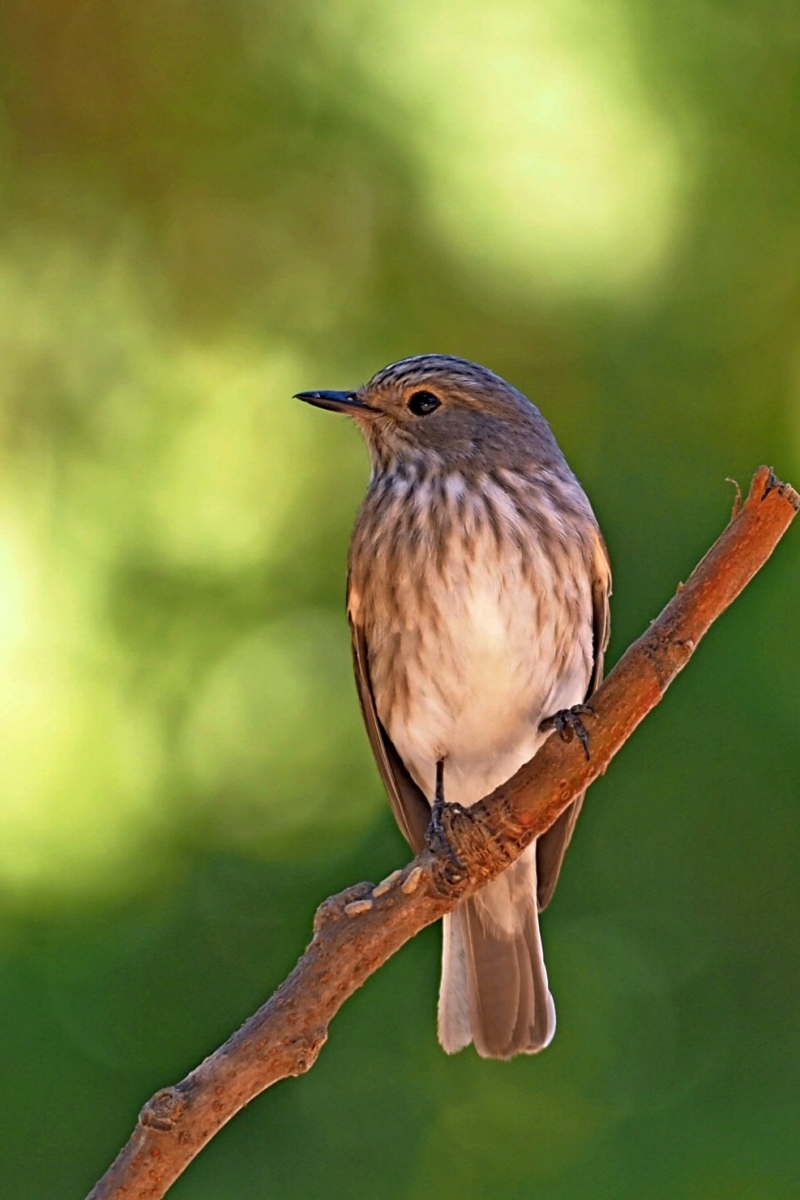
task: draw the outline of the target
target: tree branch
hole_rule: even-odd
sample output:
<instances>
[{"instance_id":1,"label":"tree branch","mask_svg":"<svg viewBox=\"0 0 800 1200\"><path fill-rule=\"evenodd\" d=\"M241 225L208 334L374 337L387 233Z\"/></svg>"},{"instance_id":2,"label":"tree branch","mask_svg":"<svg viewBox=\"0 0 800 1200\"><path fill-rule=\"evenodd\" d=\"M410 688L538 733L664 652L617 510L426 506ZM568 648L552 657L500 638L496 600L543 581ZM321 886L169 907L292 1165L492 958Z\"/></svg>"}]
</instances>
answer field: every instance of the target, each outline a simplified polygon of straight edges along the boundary
<instances>
[{"instance_id":1,"label":"tree branch","mask_svg":"<svg viewBox=\"0 0 800 1200\"><path fill-rule=\"evenodd\" d=\"M597 778L690 658L701 637L765 563L800 507L799 495L764 466L756 472L745 504L738 497L730 524L651 627L628 650L592 699L595 716L590 718L591 759L587 761L579 744L550 737L535 758L492 794L471 809L471 817L452 821L449 836L463 870L427 851L376 887L362 882L325 901L316 912L313 939L289 977L237 1033L178 1084L158 1092L145 1104L131 1138L86 1200L158 1200L215 1133L255 1096L282 1078L303 1073L311 1067L327 1037L329 1023L346 999L408 940L508 866L532 839L546 831L572 800Z\"/></svg>"}]
</instances>

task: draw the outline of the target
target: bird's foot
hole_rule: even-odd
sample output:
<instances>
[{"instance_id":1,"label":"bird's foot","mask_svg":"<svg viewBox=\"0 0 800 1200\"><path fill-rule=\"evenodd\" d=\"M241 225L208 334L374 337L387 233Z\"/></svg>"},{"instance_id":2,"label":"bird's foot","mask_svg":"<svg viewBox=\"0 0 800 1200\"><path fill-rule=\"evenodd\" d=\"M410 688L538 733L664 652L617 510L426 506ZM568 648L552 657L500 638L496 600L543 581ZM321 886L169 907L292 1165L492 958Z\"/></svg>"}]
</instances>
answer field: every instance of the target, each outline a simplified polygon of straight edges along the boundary
<instances>
[{"instance_id":1,"label":"bird's foot","mask_svg":"<svg viewBox=\"0 0 800 1200\"><path fill-rule=\"evenodd\" d=\"M475 821L468 808L458 803L449 803L445 801L443 780L444 760L439 760L436 765L435 801L432 807L430 822L425 836L428 849L433 853L449 861L458 876L465 874L465 868L453 847L453 836L456 824L465 819L472 825Z\"/></svg>"},{"instance_id":2,"label":"bird's foot","mask_svg":"<svg viewBox=\"0 0 800 1200\"><path fill-rule=\"evenodd\" d=\"M555 729L563 741L571 742L576 735L584 750L587 760L590 760L589 736L582 720L582 715L595 715L595 710L587 704L578 704L566 709L561 710L540 722L539 729L543 732Z\"/></svg>"},{"instance_id":3,"label":"bird's foot","mask_svg":"<svg viewBox=\"0 0 800 1200\"><path fill-rule=\"evenodd\" d=\"M474 819L468 808L456 803L450 803L437 799L432 807L430 823L426 832L426 845L431 852L448 860L459 874L464 874L465 868L453 847L451 836L456 822L466 819L470 824L474 823Z\"/></svg>"}]
</instances>

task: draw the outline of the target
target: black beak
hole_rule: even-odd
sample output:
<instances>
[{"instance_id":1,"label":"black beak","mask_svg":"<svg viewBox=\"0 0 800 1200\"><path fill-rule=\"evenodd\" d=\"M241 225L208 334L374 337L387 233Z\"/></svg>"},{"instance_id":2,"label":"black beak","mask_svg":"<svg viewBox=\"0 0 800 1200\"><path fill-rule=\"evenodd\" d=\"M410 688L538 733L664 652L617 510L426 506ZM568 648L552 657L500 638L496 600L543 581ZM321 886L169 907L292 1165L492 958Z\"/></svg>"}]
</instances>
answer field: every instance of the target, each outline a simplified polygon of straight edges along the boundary
<instances>
[{"instance_id":1,"label":"black beak","mask_svg":"<svg viewBox=\"0 0 800 1200\"><path fill-rule=\"evenodd\" d=\"M308 391L297 393L294 397L318 407L334 411L347 413L353 411L375 411L372 407L359 400L356 392L328 391Z\"/></svg>"}]
</instances>

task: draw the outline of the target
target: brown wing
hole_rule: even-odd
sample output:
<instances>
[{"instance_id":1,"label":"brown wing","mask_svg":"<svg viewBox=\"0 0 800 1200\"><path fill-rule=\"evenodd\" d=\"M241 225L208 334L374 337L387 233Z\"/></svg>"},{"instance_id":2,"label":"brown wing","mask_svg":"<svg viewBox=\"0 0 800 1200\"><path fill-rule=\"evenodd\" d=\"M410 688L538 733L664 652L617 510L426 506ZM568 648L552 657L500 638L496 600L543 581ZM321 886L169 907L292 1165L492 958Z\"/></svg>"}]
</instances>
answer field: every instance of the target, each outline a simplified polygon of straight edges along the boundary
<instances>
[{"instance_id":1,"label":"brown wing","mask_svg":"<svg viewBox=\"0 0 800 1200\"><path fill-rule=\"evenodd\" d=\"M431 809L423 794L411 777L378 717L369 672L369 661L364 626L359 622L358 608L348 586L348 618L350 623L355 676L362 713L373 752L400 830L416 854L425 848L425 834L430 821Z\"/></svg>"},{"instance_id":2,"label":"brown wing","mask_svg":"<svg viewBox=\"0 0 800 1200\"><path fill-rule=\"evenodd\" d=\"M545 834L537 840L537 900L540 911L544 909L550 901L555 890L564 856L572 836L584 799L584 792L567 808ZM587 701L602 681L604 654L608 644L610 625L609 598L611 594L611 570L606 546L598 531L592 571L591 589L592 593L594 661L592 674L586 696Z\"/></svg>"}]
</instances>

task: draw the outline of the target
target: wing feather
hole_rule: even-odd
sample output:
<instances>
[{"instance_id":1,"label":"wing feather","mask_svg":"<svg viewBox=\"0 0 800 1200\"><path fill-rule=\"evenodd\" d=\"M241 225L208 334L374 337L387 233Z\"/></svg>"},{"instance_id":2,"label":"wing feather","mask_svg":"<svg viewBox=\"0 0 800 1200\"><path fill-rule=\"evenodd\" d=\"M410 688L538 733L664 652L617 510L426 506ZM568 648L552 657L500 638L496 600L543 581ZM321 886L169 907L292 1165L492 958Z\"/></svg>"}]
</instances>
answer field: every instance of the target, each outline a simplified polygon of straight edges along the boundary
<instances>
[{"instance_id":1,"label":"wing feather","mask_svg":"<svg viewBox=\"0 0 800 1200\"><path fill-rule=\"evenodd\" d=\"M354 669L360 705L371 746L399 828L416 854L425 848L425 836L430 820L431 809L421 790L411 777L378 717L370 678L368 648L363 624L359 619L358 605L352 602L348 585L348 618L350 623Z\"/></svg>"},{"instance_id":2,"label":"wing feather","mask_svg":"<svg viewBox=\"0 0 800 1200\"><path fill-rule=\"evenodd\" d=\"M540 911L549 904L557 884L563 860L585 797L584 792L567 808L545 834L537 840L537 900ZM602 682L604 657L610 635L610 617L609 600L611 593L611 572L607 549L598 530L592 568L591 589L593 625L593 669L586 697L586 701Z\"/></svg>"}]
</instances>

